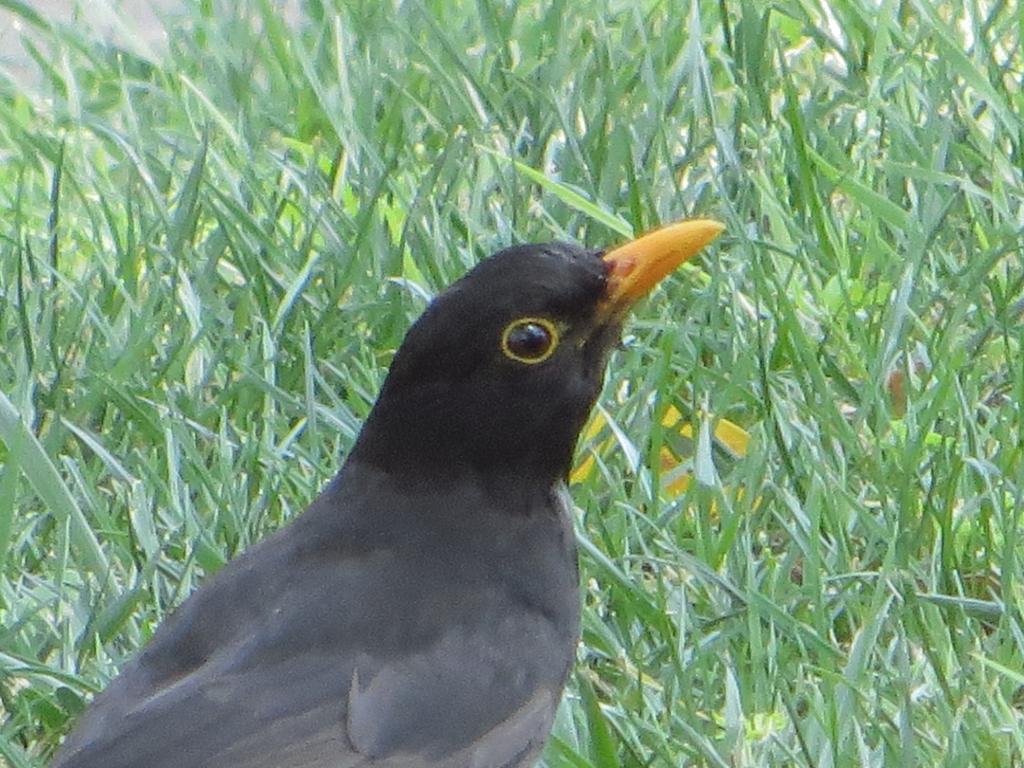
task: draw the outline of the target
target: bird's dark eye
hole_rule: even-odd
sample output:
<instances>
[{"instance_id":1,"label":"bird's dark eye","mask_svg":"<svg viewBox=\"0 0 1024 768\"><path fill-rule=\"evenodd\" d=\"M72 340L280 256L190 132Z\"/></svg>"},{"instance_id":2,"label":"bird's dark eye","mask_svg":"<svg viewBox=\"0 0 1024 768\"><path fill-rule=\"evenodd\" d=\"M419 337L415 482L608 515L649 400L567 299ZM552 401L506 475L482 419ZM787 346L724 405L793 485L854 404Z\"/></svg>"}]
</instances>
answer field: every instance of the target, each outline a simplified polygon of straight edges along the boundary
<instances>
[{"instance_id":1,"label":"bird's dark eye","mask_svg":"<svg viewBox=\"0 0 1024 768\"><path fill-rule=\"evenodd\" d=\"M558 345L558 331L552 322L542 318L527 317L511 322L504 330L502 336L502 350L507 357L521 363L536 364L548 359Z\"/></svg>"}]
</instances>

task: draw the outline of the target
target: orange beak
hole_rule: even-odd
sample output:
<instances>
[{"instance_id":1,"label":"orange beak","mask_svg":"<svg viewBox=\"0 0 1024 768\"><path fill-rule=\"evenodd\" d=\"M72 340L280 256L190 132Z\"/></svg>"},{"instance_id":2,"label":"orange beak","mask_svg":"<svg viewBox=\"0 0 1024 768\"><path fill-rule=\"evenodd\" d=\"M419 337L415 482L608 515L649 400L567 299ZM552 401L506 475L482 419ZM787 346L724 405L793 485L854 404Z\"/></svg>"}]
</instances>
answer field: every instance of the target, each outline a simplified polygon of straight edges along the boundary
<instances>
[{"instance_id":1,"label":"orange beak","mask_svg":"<svg viewBox=\"0 0 1024 768\"><path fill-rule=\"evenodd\" d=\"M607 291L607 306L611 313L620 314L649 292L662 280L680 265L718 237L724 229L724 225L714 220L696 219L672 224L649 233L609 251L603 258L609 266L609 279Z\"/></svg>"}]
</instances>

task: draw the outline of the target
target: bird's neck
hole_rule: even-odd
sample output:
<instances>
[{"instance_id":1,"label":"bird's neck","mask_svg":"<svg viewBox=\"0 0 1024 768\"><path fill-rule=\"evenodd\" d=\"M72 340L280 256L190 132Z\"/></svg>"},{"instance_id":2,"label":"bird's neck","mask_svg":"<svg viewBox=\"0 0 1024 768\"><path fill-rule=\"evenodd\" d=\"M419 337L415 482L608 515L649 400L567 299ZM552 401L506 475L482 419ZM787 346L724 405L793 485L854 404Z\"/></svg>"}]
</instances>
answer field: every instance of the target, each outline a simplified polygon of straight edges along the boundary
<instances>
[{"instance_id":1,"label":"bird's neck","mask_svg":"<svg viewBox=\"0 0 1024 768\"><path fill-rule=\"evenodd\" d=\"M420 483L471 483L503 493L527 497L547 493L567 476L579 427L572 419L553 419L540 429L506 419L479 403L470 403L448 391L404 390L401 397L392 396L385 388L365 424L348 460L375 467L401 482L413 485Z\"/></svg>"}]
</instances>

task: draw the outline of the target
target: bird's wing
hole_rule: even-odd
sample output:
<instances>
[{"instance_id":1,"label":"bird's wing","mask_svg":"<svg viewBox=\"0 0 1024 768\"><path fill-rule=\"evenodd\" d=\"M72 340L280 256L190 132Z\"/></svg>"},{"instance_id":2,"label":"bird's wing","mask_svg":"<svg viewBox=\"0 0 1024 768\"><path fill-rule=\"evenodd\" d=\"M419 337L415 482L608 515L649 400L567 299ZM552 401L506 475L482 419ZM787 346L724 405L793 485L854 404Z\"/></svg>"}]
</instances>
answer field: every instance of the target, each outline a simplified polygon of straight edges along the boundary
<instances>
[{"instance_id":1,"label":"bird's wing","mask_svg":"<svg viewBox=\"0 0 1024 768\"><path fill-rule=\"evenodd\" d=\"M54 768L498 768L521 765L543 746L569 662L566 642L548 618L514 603L502 589L468 583L403 605L407 621L396 622L384 582L408 583L414 576L400 574L409 565L382 553L374 568L360 569L361 583L348 578L344 561L334 572L278 561L275 570L291 574L288 589L280 594L263 593L264 602L254 619L245 618L250 609L228 616L235 601L233 572L196 594L159 631L148 649L100 694L54 764ZM332 589L356 596L372 574L382 581L367 592L384 597L379 607L359 598L336 611L329 608ZM206 642L223 624L235 627L234 635L208 647ZM371 620L378 631L372 637L352 628ZM416 638L400 639L409 626L427 627ZM246 577L242 561L237 577L258 591L260 585ZM382 647L367 647L370 638Z\"/></svg>"},{"instance_id":2,"label":"bird's wing","mask_svg":"<svg viewBox=\"0 0 1024 768\"><path fill-rule=\"evenodd\" d=\"M218 659L141 700L112 723L77 734L77 745L56 764L61 768L391 768L509 768L528 764L542 748L559 698L555 686L537 686L517 663L500 661L493 649L493 635L449 633L424 653L383 663L366 655L358 661L366 677L339 658L304 656L260 663L255 669L225 669Z\"/></svg>"},{"instance_id":3,"label":"bird's wing","mask_svg":"<svg viewBox=\"0 0 1024 768\"><path fill-rule=\"evenodd\" d=\"M365 763L349 746L343 726L348 679L343 671L331 675L335 660L302 656L245 670L222 658L215 658L185 676L140 697L124 695L119 681L96 701L88 717L66 744L54 768L257 768L263 766L279 768L354 768Z\"/></svg>"}]
</instances>

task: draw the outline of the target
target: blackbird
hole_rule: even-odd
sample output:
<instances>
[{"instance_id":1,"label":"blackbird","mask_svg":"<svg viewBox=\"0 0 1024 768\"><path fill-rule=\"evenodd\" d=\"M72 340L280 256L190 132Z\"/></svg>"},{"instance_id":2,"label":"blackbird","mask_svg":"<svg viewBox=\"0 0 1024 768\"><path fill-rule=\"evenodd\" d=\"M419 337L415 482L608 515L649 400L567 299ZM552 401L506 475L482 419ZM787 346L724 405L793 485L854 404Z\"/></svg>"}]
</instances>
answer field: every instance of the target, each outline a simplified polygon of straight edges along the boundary
<instances>
[{"instance_id":1,"label":"blackbird","mask_svg":"<svg viewBox=\"0 0 1024 768\"><path fill-rule=\"evenodd\" d=\"M228 564L185 601L157 630L146 648L97 696L57 755L54 768L509 768L534 765L549 733L578 641L580 601L574 536L565 484L577 437L600 390L606 359L619 339L623 317L632 304L723 230L717 221L696 220L670 225L606 253L562 243L510 247L483 261L434 300L408 331L357 441L339 472L305 513Z\"/></svg>"}]
</instances>

